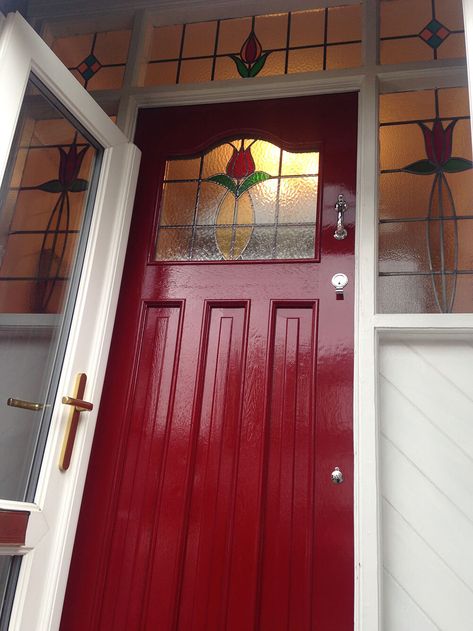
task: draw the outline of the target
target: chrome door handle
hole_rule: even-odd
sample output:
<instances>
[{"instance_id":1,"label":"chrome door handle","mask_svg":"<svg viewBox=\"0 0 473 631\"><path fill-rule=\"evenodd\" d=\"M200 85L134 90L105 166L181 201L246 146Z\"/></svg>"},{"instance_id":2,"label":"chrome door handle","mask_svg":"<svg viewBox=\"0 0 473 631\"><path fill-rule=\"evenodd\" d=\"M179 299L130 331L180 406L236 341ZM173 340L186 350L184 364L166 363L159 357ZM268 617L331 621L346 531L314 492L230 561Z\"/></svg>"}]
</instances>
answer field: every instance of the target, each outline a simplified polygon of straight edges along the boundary
<instances>
[{"instance_id":1,"label":"chrome door handle","mask_svg":"<svg viewBox=\"0 0 473 631\"><path fill-rule=\"evenodd\" d=\"M346 238L348 233L344 225L344 215L348 207L348 205L344 198L343 194L338 194L338 200L335 205L335 209L337 213L337 220L336 229L334 233L334 238L338 240L342 240Z\"/></svg>"}]
</instances>

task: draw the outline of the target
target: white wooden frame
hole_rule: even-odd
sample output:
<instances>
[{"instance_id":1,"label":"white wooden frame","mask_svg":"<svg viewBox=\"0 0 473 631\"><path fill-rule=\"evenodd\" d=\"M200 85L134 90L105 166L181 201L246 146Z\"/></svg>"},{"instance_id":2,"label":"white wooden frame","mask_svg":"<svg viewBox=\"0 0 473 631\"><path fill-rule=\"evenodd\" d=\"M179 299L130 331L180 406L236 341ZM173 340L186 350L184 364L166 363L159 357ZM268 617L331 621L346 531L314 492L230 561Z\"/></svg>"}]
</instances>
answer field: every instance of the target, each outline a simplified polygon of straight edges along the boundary
<instances>
[{"instance_id":1,"label":"white wooden frame","mask_svg":"<svg viewBox=\"0 0 473 631\"><path fill-rule=\"evenodd\" d=\"M354 432L355 454L355 546L356 550L355 631L381 631L381 597L377 449L377 353L378 337L388 332L460 331L473 330L473 314L376 314L377 244L378 93L467 85L467 72L465 64L454 60L386 66L377 65L377 0L364 0L364 67L357 69L269 78L256 78L250 82L234 81L144 89L136 87L150 24L222 18L352 3L351 0L273 0L262 3L244 0L236 7L234 2L223 0L210 4L201 0L162 0L157 10L155 0L118 0L121 11L136 9L130 56L123 88L120 92L119 124L129 138L133 137L138 108L286 97L358 90L360 95L357 206L358 210L356 252L357 256L356 279L355 381ZM468 58L468 72L473 77L473 0L463 0ZM64 16L69 23L71 15L78 13L71 0L55 0L54 16ZM84 8L98 20L103 12L110 11L109 0L105 0L100 9L92 1ZM48 18L40 0L35 0L39 7L34 15L38 18ZM473 112L473 79L469 83L471 108Z\"/></svg>"},{"instance_id":2,"label":"white wooden frame","mask_svg":"<svg viewBox=\"0 0 473 631\"><path fill-rule=\"evenodd\" d=\"M104 148L104 153L76 306L35 500L31 503L0 501L0 509L31 510L25 546L0 551L24 555L10 625L11 630L25 631L57 629L59 624L73 543L103 380L119 288L139 161L139 152L79 84L40 38L19 14L10 14L3 24L0 42L0 97L2 104L0 143L0 176L4 173L16 124L30 73L34 73L63 105ZM61 396L69 392L77 372L86 372L88 376L87 395L95 404L95 410L80 423L70 469L65 473L59 471L57 462L69 409L60 402Z\"/></svg>"}]
</instances>

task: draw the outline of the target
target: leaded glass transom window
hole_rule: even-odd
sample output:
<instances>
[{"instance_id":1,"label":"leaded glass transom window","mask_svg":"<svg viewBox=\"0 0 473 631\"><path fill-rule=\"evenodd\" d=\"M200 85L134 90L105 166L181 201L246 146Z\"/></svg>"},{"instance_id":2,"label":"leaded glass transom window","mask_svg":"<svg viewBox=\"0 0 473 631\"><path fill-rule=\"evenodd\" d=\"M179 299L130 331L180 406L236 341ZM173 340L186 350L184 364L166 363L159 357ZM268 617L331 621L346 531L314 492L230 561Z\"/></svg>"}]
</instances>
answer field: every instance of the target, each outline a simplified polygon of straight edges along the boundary
<instances>
[{"instance_id":1,"label":"leaded glass transom window","mask_svg":"<svg viewBox=\"0 0 473 631\"><path fill-rule=\"evenodd\" d=\"M188 159L173 159L166 162L159 217L159 224L155 258L160 261L183 260L199 261L212 260L313 259L315 255L319 155L317 151L301 153L287 151L265 140L250 138L239 138L230 140L198 156Z\"/></svg>"}]
</instances>

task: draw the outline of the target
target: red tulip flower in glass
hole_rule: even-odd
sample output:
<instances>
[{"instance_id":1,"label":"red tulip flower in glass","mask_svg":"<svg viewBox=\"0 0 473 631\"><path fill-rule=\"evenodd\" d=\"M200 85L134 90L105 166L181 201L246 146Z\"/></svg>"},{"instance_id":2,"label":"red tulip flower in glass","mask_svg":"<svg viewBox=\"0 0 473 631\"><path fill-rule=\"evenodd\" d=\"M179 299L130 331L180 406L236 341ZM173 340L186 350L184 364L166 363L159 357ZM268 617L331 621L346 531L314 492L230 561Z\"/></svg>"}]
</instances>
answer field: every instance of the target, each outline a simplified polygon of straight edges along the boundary
<instances>
[{"instance_id":1,"label":"red tulip flower in glass","mask_svg":"<svg viewBox=\"0 0 473 631\"><path fill-rule=\"evenodd\" d=\"M232 154L226 166L225 173L220 173L210 176L207 180L223 187L227 191L217 207L215 226L215 236L218 247L224 259L238 259L247 247L253 231L254 217L253 203L249 191L252 187L269 179L271 175L263 171L256 170L254 159L251 152L251 148L255 141L251 142L248 147L244 147L245 140L241 140L240 148L236 147L232 142L228 143L232 148Z\"/></svg>"},{"instance_id":2,"label":"red tulip flower in glass","mask_svg":"<svg viewBox=\"0 0 473 631\"><path fill-rule=\"evenodd\" d=\"M239 56L234 54L230 55L235 63L240 76L245 78L254 77L261 71L270 53L270 51L263 53L261 44L258 39L253 29L241 47Z\"/></svg>"}]
</instances>

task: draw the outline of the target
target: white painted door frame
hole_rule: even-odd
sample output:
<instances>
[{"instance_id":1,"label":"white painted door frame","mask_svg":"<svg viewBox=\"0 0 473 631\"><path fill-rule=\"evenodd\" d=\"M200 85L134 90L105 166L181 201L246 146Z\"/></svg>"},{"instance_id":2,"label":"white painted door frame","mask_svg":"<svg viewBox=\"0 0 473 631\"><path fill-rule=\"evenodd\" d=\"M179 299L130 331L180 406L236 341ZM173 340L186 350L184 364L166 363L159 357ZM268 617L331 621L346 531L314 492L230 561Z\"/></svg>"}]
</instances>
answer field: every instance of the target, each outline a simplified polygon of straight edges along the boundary
<instances>
[{"instance_id":1,"label":"white painted door frame","mask_svg":"<svg viewBox=\"0 0 473 631\"><path fill-rule=\"evenodd\" d=\"M140 153L73 77L42 40L19 14L11 14L3 22L0 38L0 100L2 107L0 142L0 176L4 173L28 79L32 72L98 142L104 148L104 152L85 259L71 328L40 477L34 502L30 504L0 500L0 508L6 510L31 510L25 546L0 551L24 555L9 627L11 631L50 631L58 628L82 494L103 382L122 270L139 162ZM61 472L57 464L69 408L61 404L61 396L69 394L78 371L88 374L86 397L96 405L93 411L80 421L71 465L67 472Z\"/></svg>"}]
</instances>

